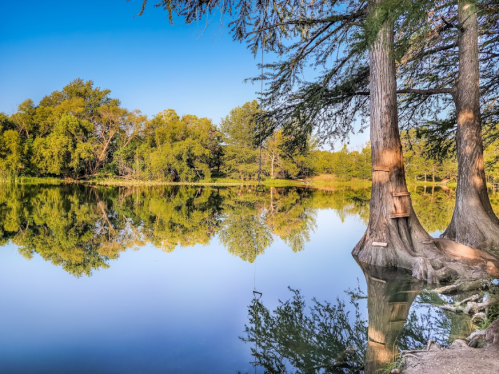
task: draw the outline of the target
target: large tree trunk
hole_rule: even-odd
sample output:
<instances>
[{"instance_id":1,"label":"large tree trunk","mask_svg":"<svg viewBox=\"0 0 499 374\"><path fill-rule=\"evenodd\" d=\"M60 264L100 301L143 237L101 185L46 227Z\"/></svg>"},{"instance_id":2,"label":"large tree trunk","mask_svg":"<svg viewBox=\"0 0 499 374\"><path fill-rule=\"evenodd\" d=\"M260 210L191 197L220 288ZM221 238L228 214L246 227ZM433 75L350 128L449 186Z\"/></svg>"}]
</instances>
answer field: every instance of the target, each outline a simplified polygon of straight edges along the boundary
<instances>
[{"instance_id":1,"label":"large tree trunk","mask_svg":"<svg viewBox=\"0 0 499 374\"><path fill-rule=\"evenodd\" d=\"M370 128L371 154L373 167L372 178L372 191L370 203L370 220L365 235L353 250L353 255L363 262L374 265L395 267L399 266L412 268L412 263L417 253L414 247L423 248L422 242L432 240L420 224L412 208L409 196L396 197L392 194L407 192L404 169L402 149L398 126L395 63L393 53L393 46L394 34L392 24L385 22L380 31L370 51ZM420 278L427 278L427 271L426 266L415 264L413 271L413 275ZM403 215L404 212L406 217L394 218L389 217L396 214ZM372 243L387 243L384 247ZM426 245L430 251L434 245Z\"/></svg>"},{"instance_id":2,"label":"large tree trunk","mask_svg":"<svg viewBox=\"0 0 499 374\"><path fill-rule=\"evenodd\" d=\"M353 251L353 255L360 261L368 264L386 267L397 267L409 269L414 277L434 282L460 277L466 278L472 274L467 264L453 261L452 256L447 254L444 248L438 247L421 225L413 209L406 185L402 149L398 126L395 62L393 52L394 35L393 24L385 22L370 50L370 133L373 169L372 176L372 190L370 204L370 218L366 232ZM477 257L482 275L485 274L486 259ZM379 3L384 0L375 0Z\"/></svg>"},{"instance_id":3,"label":"large tree trunk","mask_svg":"<svg viewBox=\"0 0 499 374\"><path fill-rule=\"evenodd\" d=\"M455 208L450 225L441 236L472 247L493 252L499 255L499 220L494 213L489 200L486 183L484 167L483 146L481 128L479 80L478 39L478 25L476 9L471 0L458 0L458 13L459 23L464 29L459 39L459 78L456 86L457 90L454 99L456 107L457 125L456 139L457 143L458 179Z\"/></svg>"}]
</instances>

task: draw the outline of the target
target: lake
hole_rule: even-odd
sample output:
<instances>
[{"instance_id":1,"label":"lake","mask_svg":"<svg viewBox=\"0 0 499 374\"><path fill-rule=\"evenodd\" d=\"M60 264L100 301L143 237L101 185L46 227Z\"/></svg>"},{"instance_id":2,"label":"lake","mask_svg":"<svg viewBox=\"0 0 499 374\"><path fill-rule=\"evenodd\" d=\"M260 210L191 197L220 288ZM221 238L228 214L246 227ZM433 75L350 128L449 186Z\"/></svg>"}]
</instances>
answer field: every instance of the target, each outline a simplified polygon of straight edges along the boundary
<instances>
[{"instance_id":1,"label":"lake","mask_svg":"<svg viewBox=\"0 0 499 374\"><path fill-rule=\"evenodd\" d=\"M403 274L360 267L350 253L364 232L369 214L369 189L266 188L265 192L256 192L254 187L194 187L108 188L78 185L47 186L3 184L0 193L0 373L201 373L326 372L332 367L339 372L372 372L374 366L393 358L395 347L421 347L431 337L444 345L471 329L469 321L458 320L436 308L440 298ZM415 209L424 227L435 236L445 229L452 216L454 192L448 188L410 187ZM371 313L381 316L369 326L380 335L367 343L368 304ZM499 205L494 192L490 197L495 208ZM362 367L366 357L371 366Z\"/></svg>"}]
</instances>

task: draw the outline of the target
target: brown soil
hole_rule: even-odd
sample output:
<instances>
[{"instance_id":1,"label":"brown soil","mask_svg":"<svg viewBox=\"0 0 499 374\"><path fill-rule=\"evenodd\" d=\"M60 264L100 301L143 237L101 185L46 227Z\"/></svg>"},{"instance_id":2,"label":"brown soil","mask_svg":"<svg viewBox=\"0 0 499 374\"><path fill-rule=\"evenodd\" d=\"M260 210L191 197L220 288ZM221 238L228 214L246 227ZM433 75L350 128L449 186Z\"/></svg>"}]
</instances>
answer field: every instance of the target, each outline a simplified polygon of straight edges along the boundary
<instances>
[{"instance_id":1,"label":"brown soil","mask_svg":"<svg viewBox=\"0 0 499 374\"><path fill-rule=\"evenodd\" d=\"M403 374L494 374L499 373L499 345L494 345L486 348L472 348L464 346L458 348L450 349L432 350L428 352L415 353L407 357L407 365L402 371Z\"/></svg>"}]
</instances>

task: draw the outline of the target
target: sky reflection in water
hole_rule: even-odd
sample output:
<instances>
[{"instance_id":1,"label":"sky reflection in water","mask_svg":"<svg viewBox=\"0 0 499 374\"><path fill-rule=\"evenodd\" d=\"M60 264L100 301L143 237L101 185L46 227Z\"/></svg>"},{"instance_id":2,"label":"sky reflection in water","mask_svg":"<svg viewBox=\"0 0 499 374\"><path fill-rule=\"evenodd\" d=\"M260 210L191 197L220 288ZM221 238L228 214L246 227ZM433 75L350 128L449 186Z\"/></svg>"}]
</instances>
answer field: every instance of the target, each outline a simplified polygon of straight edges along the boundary
<instances>
[{"instance_id":1,"label":"sky reflection in water","mask_svg":"<svg viewBox=\"0 0 499 374\"><path fill-rule=\"evenodd\" d=\"M261 305L269 310L277 309L280 301L292 298L288 286L299 290L308 305L313 305L311 298L336 304L336 297L349 301L344 291L360 285L360 290L368 293L363 271L349 253L363 233L368 215L369 190L347 190L325 191L292 188L267 190L265 194L257 194L249 188L189 188L169 187L140 189L118 188L107 189L78 186L3 186L0 193L0 230L3 245L0 250L0 373L220 373L253 372L251 346L238 339L245 336L244 326L249 324L247 307L251 305L254 287L263 294ZM453 191L419 189L412 197L424 226L431 232L443 230L452 215ZM367 320L367 304L361 299L358 309Z\"/></svg>"}]
</instances>

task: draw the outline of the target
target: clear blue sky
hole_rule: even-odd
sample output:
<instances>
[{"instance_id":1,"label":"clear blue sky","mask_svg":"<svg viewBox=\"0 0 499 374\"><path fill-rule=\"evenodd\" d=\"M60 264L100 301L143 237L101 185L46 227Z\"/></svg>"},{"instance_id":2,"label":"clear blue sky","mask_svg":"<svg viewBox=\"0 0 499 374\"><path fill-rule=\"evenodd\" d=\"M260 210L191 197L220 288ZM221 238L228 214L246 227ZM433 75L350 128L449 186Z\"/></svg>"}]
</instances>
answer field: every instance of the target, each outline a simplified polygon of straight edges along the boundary
<instances>
[{"instance_id":1,"label":"clear blue sky","mask_svg":"<svg viewBox=\"0 0 499 374\"><path fill-rule=\"evenodd\" d=\"M97 87L112 89L112 96L120 99L123 106L129 109L139 109L148 116L169 108L175 109L180 115L189 114L210 118L216 123L233 108L257 97L258 84L244 83L244 79L258 74L257 62L245 45L233 42L227 27L228 19L221 29L218 17L205 29L205 21L187 26L181 22L169 25L166 11L149 6L144 15L133 17L140 11L142 0L50 0L42 1L29 0L25 1L1 1L0 46L0 112L11 114L24 99L30 98L37 103L43 96L61 88L72 80L79 78L94 81ZM352 145L363 143L368 139L365 135L352 137Z\"/></svg>"}]
</instances>

